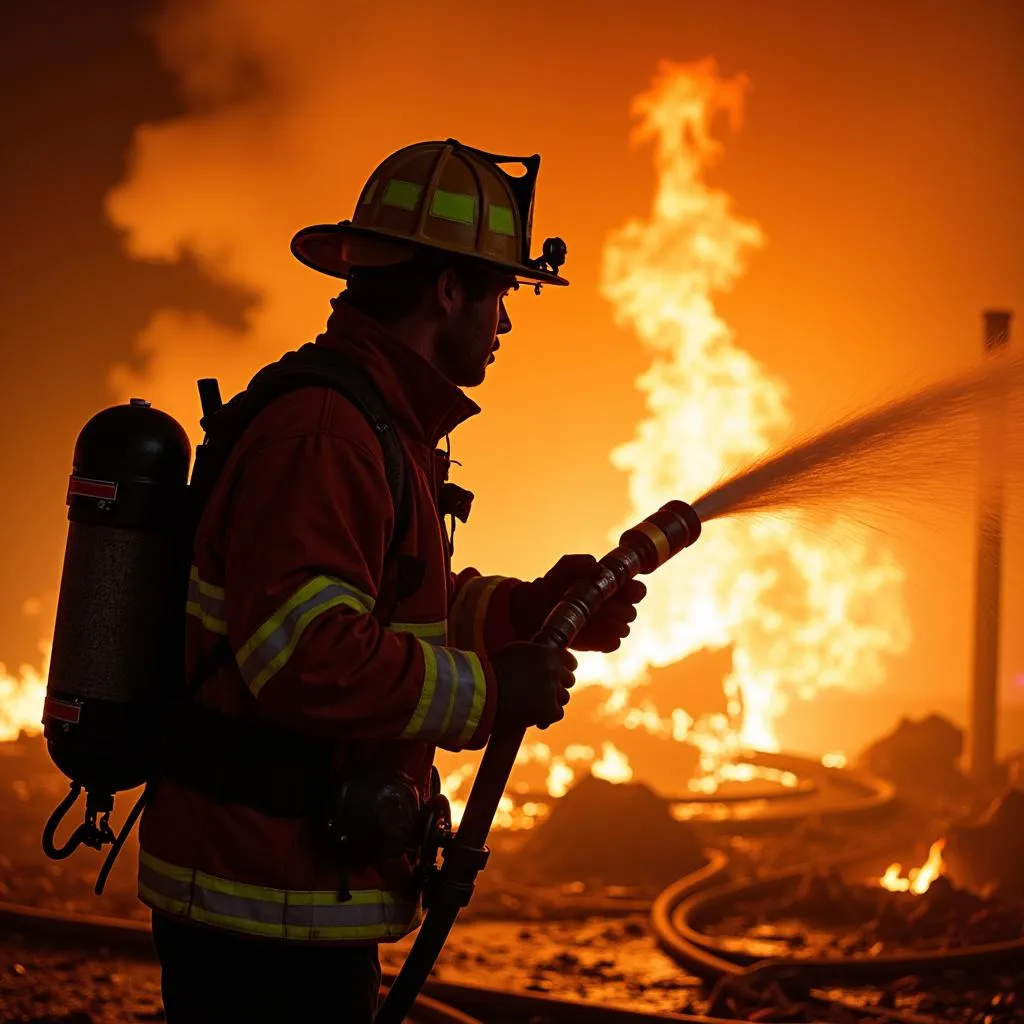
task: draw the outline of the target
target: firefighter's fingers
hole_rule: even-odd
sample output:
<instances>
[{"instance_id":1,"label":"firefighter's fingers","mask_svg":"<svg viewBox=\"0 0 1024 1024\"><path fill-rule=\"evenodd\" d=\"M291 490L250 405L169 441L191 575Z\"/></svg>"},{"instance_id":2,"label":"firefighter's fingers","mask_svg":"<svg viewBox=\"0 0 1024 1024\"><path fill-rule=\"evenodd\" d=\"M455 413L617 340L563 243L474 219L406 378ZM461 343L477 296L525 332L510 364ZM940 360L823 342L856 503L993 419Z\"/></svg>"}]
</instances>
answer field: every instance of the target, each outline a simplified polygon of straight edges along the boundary
<instances>
[{"instance_id":1,"label":"firefighter's fingers","mask_svg":"<svg viewBox=\"0 0 1024 1024\"><path fill-rule=\"evenodd\" d=\"M550 726L562 720L565 716L564 708L560 707L557 710L553 709L551 713L545 717L545 719L538 723L538 729L545 730Z\"/></svg>"},{"instance_id":2,"label":"firefighter's fingers","mask_svg":"<svg viewBox=\"0 0 1024 1024\"><path fill-rule=\"evenodd\" d=\"M629 623L637 619L638 611L635 605L624 601L613 598L602 607L599 613L600 618L606 622L623 623Z\"/></svg>"}]
</instances>

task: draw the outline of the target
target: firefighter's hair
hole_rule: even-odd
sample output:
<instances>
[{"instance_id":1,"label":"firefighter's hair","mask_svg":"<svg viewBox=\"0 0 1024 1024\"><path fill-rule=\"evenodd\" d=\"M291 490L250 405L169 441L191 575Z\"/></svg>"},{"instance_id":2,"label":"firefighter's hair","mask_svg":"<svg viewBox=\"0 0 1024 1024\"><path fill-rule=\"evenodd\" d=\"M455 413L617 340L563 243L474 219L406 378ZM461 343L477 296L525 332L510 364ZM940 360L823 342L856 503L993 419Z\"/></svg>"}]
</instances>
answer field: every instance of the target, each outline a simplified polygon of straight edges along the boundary
<instances>
[{"instance_id":1,"label":"firefighter's hair","mask_svg":"<svg viewBox=\"0 0 1024 1024\"><path fill-rule=\"evenodd\" d=\"M421 248L409 259L401 263L378 267L360 267L352 270L344 293L348 302L360 311L383 325L394 323L412 314L422 301L425 290L433 286L444 271L450 269L456 272L471 302L483 299L495 272L481 261L444 252Z\"/></svg>"}]
</instances>

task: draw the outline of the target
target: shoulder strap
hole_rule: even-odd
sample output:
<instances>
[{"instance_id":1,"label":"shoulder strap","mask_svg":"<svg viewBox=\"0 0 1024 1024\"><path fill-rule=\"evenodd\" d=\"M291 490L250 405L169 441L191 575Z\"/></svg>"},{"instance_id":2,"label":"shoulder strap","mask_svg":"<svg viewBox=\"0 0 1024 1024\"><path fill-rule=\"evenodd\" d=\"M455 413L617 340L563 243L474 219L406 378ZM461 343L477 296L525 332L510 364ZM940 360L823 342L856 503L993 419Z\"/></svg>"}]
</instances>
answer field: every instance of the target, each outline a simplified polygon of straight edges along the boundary
<instances>
[{"instance_id":1,"label":"shoulder strap","mask_svg":"<svg viewBox=\"0 0 1024 1024\"><path fill-rule=\"evenodd\" d=\"M198 448L190 486L192 523L195 528L231 451L255 416L275 399L295 389L310 386L328 386L340 393L359 410L373 429L381 448L387 481L395 513L395 524L385 557L389 557L397 548L408 529L411 514L405 457L385 403L366 371L351 359L324 346L309 343L258 371L246 389L221 406L215 381L205 380L198 382L205 412L200 424L206 433L204 443Z\"/></svg>"}]
</instances>

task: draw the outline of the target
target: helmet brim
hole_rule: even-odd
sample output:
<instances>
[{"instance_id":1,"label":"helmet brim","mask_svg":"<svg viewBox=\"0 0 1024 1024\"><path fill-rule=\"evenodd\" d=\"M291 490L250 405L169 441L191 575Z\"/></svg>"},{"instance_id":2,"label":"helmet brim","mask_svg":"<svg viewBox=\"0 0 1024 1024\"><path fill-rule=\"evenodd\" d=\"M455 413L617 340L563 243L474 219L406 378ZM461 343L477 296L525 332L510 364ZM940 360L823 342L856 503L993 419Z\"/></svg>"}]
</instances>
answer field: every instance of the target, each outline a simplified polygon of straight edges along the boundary
<instances>
[{"instance_id":1,"label":"helmet brim","mask_svg":"<svg viewBox=\"0 0 1024 1024\"><path fill-rule=\"evenodd\" d=\"M354 268L395 265L409 259L417 249L425 247L470 258L514 275L520 283L567 286L570 282L557 274L519 263L482 258L477 251L440 243L427 246L383 229L358 227L346 221L340 223L311 225L298 231L291 240L291 253L304 265L323 274L347 280Z\"/></svg>"}]
</instances>

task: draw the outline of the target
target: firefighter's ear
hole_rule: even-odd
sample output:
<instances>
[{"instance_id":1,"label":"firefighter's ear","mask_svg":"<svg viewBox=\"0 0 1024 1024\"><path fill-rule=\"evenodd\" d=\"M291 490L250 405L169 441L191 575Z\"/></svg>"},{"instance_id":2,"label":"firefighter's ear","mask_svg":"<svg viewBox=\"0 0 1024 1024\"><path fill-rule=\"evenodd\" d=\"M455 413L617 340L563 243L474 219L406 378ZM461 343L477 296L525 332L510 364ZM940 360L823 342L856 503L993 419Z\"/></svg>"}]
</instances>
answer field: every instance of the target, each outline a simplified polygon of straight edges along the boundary
<instances>
[{"instance_id":1,"label":"firefighter's ear","mask_svg":"<svg viewBox=\"0 0 1024 1024\"><path fill-rule=\"evenodd\" d=\"M463 285L456 271L451 268L445 268L438 276L436 284L436 299L439 309L446 319L452 319L460 313L464 295Z\"/></svg>"}]
</instances>

